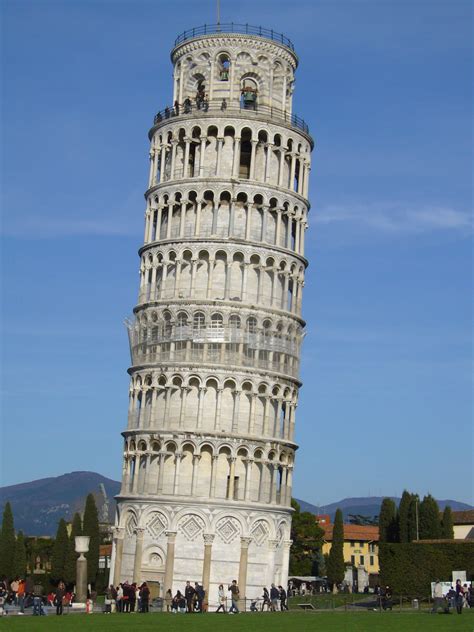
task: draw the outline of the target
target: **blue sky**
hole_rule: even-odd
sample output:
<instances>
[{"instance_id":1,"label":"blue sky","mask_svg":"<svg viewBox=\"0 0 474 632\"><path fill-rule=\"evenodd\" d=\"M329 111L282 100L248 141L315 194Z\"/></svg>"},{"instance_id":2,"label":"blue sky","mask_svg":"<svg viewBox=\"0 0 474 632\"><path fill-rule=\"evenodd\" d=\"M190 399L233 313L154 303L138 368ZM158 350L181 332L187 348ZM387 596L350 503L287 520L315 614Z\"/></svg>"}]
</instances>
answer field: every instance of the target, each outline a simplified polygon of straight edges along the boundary
<instances>
[{"instance_id":1,"label":"blue sky","mask_svg":"<svg viewBox=\"0 0 474 632\"><path fill-rule=\"evenodd\" d=\"M262 25L286 33L294 42L300 59L293 110L308 121L315 141L310 193L312 203L304 309L308 327L303 360L303 381L297 417L298 452L294 495L320 505L349 496L400 494L403 488L473 503L472 312L472 96L471 3L467 0L239 1L222 0L222 20ZM168 2L157 1L3 1L2 6L2 319L2 437L0 483L6 485L74 470L94 470L117 479L121 470L121 431L126 425L129 354L123 319L131 313L138 292L138 250L143 236L144 193L148 174L148 131L155 111L170 103L172 91L169 53L178 32L214 20L215 0Z\"/></svg>"}]
</instances>

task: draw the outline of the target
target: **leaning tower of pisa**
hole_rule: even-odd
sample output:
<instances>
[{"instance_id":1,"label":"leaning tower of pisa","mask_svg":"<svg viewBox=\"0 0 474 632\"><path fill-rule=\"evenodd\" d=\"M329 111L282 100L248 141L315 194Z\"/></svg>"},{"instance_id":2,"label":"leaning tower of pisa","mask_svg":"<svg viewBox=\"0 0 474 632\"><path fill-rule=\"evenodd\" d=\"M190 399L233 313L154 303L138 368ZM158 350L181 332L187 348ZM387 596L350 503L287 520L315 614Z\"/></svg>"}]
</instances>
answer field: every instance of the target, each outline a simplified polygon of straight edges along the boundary
<instances>
[{"instance_id":1,"label":"leaning tower of pisa","mask_svg":"<svg viewBox=\"0 0 474 632\"><path fill-rule=\"evenodd\" d=\"M286 586L289 562L295 416L298 398L300 349L304 331L301 309L305 267L304 246L307 225L310 158L313 143L305 123L292 112L294 76L298 61L291 42L284 36L262 28L225 24L194 29L179 36L171 53L173 68L173 95L169 105L156 115L150 131L150 166L146 202L144 242L140 249L140 284L138 300L128 325L131 357L128 423L124 431L123 478L118 501L110 581L147 581L156 595L183 588L186 580L203 583L211 605L216 602L218 584L238 580L242 597L253 598L272 582Z\"/></svg>"}]
</instances>

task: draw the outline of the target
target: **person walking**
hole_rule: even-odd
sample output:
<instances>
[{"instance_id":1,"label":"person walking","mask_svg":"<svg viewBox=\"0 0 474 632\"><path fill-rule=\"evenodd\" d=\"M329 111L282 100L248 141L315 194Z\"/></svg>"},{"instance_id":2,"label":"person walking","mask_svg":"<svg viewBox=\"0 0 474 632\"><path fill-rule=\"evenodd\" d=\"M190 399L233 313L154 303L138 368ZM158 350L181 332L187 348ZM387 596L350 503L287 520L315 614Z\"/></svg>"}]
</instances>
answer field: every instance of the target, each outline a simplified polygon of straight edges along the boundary
<instances>
[{"instance_id":1,"label":"person walking","mask_svg":"<svg viewBox=\"0 0 474 632\"><path fill-rule=\"evenodd\" d=\"M464 592L461 581L460 579L457 579L455 588L456 594L455 602L456 606L456 610L458 614L462 614L463 607L464 601Z\"/></svg>"},{"instance_id":2,"label":"person walking","mask_svg":"<svg viewBox=\"0 0 474 632\"><path fill-rule=\"evenodd\" d=\"M240 591L236 580L232 580L232 584L228 586L228 589L231 593L231 607L229 610L229 614L239 614L240 612L238 607L238 603L240 596Z\"/></svg>"},{"instance_id":3,"label":"person walking","mask_svg":"<svg viewBox=\"0 0 474 632\"><path fill-rule=\"evenodd\" d=\"M270 608L272 612L274 612L278 610L278 603L280 595L279 591L276 587L274 583L271 584L270 595L270 599L271 603Z\"/></svg>"},{"instance_id":4,"label":"person walking","mask_svg":"<svg viewBox=\"0 0 474 632\"><path fill-rule=\"evenodd\" d=\"M166 609L167 612L170 612L172 607L173 598L172 594L171 589L168 589L166 592L164 600L165 601Z\"/></svg>"},{"instance_id":5,"label":"person walking","mask_svg":"<svg viewBox=\"0 0 474 632\"><path fill-rule=\"evenodd\" d=\"M64 582L60 581L56 590L54 600L54 604L56 608L56 615L63 615L63 602L65 594L65 586Z\"/></svg>"},{"instance_id":6,"label":"person walking","mask_svg":"<svg viewBox=\"0 0 474 632\"><path fill-rule=\"evenodd\" d=\"M143 582L140 588L139 594L140 600L140 612L145 613L149 613L149 603L150 591L148 587L146 582Z\"/></svg>"},{"instance_id":7,"label":"person walking","mask_svg":"<svg viewBox=\"0 0 474 632\"><path fill-rule=\"evenodd\" d=\"M196 607L195 605L196 610L202 613L203 611L203 604L205 593L203 586L196 582L195 585Z\"/></svg>"},{"instance_id":8,"label":"person walking","mask_svg":"<svg viewBox=\"0 0 474 632\"><path fill-rule=\"evenodd\" d=\"M443 598L443 592L442 585L439 579L437 579L434 586L433 593L433 606L431 612L432 614L436 614L439 608L443 606L444 599Z\"/></svg>"},{"instance_id":9,"label":"person walking","mask_svg":"<svg viewBox=\"0 0 474 632\"><path fill-rule=\"evenodd\" d=\"M261 610L263 613L265 606L268 612L271 608L271 602L269 593L267 588L263 587L262 603Z\"/></svg>"},{"instance_id":10,"label":"person walking","mask_svg":"<svg viewBox=\"0 0 474 632\"><path fill-rule=\"evenodd\" d=\"M287 598L287 593L282 586L278 586L279 592L280 606L280 610L283 611L288 611Z\"/></svg>"},{"instance_id":11,"label":"person walking","mask_svg":"<svg viewBox=\"0 0 474 632\"><path fill-rule=\"evenodd\" d=\"M219 603L218 607L215 612L217 613L221 611L221 608L223 613L226 613L226 597L224 589L224 587L221 583L218 588L218 603Z\"/></svg>"}]
</instances>

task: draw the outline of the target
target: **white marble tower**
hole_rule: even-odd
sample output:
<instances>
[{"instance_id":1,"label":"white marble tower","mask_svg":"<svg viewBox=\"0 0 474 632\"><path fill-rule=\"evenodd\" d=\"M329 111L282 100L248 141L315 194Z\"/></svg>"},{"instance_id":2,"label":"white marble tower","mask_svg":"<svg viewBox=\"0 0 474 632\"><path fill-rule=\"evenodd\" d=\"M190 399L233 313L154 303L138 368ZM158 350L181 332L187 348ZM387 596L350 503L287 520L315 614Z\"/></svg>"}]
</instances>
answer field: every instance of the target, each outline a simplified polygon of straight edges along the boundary
<instances>
[{"instance_id":1,"label":"white marble tower","mask_svg":"<svg viewBox=\"0 0 474 632\"><path fill-rule=\"evenodd\" d=\"M123 476L114 535L111 581L149 581L155 595L183 588L187 579L204 583L211 607L217 600L217 585L238 579L242 597L253 598L270 582L286 585L290 545L291 493L295 450L294 431L299 382L299 357L304 328L301 311L305 267L304 244L309 206L308 187L312 141L305 123L291 112L297 57L288 38L265 29L236 24L201 27L180 35L171 54L174 69L173 104L157 114L150 132L150 167L146 203L144 243L140 250L140 286L138 303L128 324L132 362L128 422L124 437Z\"/></svg>"}]
</instances>

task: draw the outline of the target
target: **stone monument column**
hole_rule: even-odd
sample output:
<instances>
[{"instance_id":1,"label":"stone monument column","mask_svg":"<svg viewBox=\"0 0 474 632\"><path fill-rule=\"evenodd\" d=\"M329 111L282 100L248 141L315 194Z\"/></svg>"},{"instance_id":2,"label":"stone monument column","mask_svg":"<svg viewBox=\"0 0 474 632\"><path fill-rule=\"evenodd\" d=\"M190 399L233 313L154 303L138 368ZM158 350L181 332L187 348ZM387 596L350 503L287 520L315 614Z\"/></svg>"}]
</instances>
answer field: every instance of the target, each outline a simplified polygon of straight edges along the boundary
<instances>
[{"instance_id":1,"label":"stone monument column","mask_svg":"<svg viewBox=\"0 0 474 632\"><path fill-rule=\"evenodd\" d=\"M164 594L165 596L168 590L169 589L173 590L174 561L175 555L175 546L177 531L166 531L167 540L166 563L165 567L164 590Z\"/></svg>"},{"instance_id":2,"label":"stone monument column","mask_svg":"<svg viewBox=\"0 0 474 632\"><path fill-rule=\"evenodd\" d=\"M252 538L248 537L240 537L241 545L239 566L238 587L239 585L241 604L243 610L246 610L246 601L248 561L248 551Z\"/></svg>"},{"instance_id":3,"label":"stone monument column","mask_svg":"<svg viewBox=\"0 0 474 632\"><path fill-rule=\"evenodd\" d=\"M203 533L204 543L204 554L203 571L202 584L207 595L209 598L209 585L211 565L212 546L214 539L214 534Z\"/></svg>"},{"instance_id":4,"label":"stone monument column","mask_svg":"<svg viewBox=\"0 0 474 632\"><path fill-rule=\"evenodd\" d=\"M144 528L135 528L136 542L136 546L134 564L133 581L138 584L140 583L141 579L141 574L142 556L143 546Z\"/></svg>"},{"instance_id":5,"label":"stone monument column","mask_svg":"<svg viewBox=\"0 0 474 632\"><path fill-rule=\"evenodd\" d=\"M122 556L123 554L123 548L125 529L122 527L114 527L113 530L114 559L114 569L113 580L115 586L120 582Z\"/></svg>"}]
</instances>

